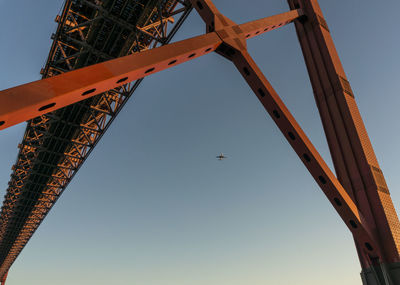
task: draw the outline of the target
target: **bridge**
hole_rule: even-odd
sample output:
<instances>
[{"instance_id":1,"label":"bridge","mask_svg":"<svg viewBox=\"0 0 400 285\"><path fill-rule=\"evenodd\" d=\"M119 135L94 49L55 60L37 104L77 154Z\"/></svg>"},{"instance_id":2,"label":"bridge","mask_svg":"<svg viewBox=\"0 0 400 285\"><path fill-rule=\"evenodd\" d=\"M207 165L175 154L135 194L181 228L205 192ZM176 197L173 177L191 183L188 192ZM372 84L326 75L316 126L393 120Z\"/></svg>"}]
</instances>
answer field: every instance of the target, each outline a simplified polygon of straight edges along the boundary
<instances>
[{"instance_id":1,"label":"bridge","mask_svg":"<svg viewBox=\"0 0 400 285\"><path fill-rule=\"evenodd\" d=\"M0 120L3 128L22 121L29 120L13 172L0 217L0 273L4 280L11 265L27 242L114 119L145 76L193 58L214 51L234 62L316 180L354 236L364 272L364 282L369 285L375 277L383 284L391 284L398 280L396 268L398 260L396 230L398 221L382 174L368 142L353 102L354 95L332 48L329 36L329 29L315 1L290 1L291 12L247 24L237 25L221 15L209 1L192 1L209 28L207 35L189 40L181 44L169 45L170 49L149 49L168 44L192 8L190 2L168 1L107 1L100 5L94 1L66 1L63 11L56 19L59 24L46 66L42 71L43 79L54 77L53 81L40 81L53 86L65 86L67 90L63 90L51 98L44 96L33 103L23 96L12 113L9 106L18 89L6 90L0 94L6 108L1 109ZM335 96L344 96L339 103L327 103L331 114L337 112L337 108L345 108L352 119L349 126L339 118L320 110L338 175L338 179L332 174L307 138L245 50L245 40L294 21L296 26L315 92L318 102L325 102L325 97L334 92ZM69 80L78 81L87 70L81 67L93 65L92 72L101 76L77 86L67 86L63 74L70 75ZM375 180L376 190L364 189L364 193L354 190L354 184L360 176L370 183ZM109 80L109 75L101 78L104 67L118 70L111 77L113 82L100 87L92 84ZM125 55L133 55L131 64L144 60L137 66L124 67L124 62L111 60ZM326 47L328 54L309 45L314 39ZM321 56L327 67L322 67L312 59L316 55ZM354 134L350 135L342 133L343 129L354 129ZM73 92L77 92L87 100L77 99ZM21 89L18 94L25 96L28 89ZM382 217L382 208L384 213L381 229L378 223ZM110 65L93 64L108 61ZM375 201L372 208L366 201ZM63 99L66 93L71 100ZM125 68L121 73L117 68ZM258 78L250 78L255 73ZM310 165L313 160L317 165ZM77 69L76 73L68 72ZM349 162L347 157L353 157Z\"/></svg>"}]
</instances>

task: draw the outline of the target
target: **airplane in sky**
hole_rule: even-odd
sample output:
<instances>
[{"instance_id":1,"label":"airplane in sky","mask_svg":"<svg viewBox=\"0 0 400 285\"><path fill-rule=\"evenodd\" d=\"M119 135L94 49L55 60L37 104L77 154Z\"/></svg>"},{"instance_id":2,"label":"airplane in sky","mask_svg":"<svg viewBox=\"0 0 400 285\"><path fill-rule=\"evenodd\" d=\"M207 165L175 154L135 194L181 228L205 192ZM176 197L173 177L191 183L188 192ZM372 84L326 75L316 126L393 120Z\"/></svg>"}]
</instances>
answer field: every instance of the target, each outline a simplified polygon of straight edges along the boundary
<instances>
[{"instance_id":1,"label":"airplane in sky","mask_svg":"<svg viewBox=\"0 0 400 285\"><path fill-rule=\"evenodd\" d=\"M226 158L228 158L222 154L224 153L219 153L221 154L215 157L219 160L222 160Z\"/></svg>"}]
</instances>

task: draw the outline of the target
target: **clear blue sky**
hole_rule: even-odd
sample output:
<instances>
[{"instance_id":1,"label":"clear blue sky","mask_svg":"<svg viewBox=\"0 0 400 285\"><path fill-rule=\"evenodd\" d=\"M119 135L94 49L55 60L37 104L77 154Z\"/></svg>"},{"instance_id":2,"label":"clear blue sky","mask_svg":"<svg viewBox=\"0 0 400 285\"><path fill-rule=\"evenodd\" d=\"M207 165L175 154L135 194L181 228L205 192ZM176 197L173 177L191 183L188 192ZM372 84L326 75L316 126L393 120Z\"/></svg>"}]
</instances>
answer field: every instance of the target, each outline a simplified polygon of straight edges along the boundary
<instances>
[{"instance_id":1,"label":"clear blue sky","mask_svg":"<svg viewBox=\"0 0 400 285\"><path fill-rule=\"evenodd\" d=\"M54 285L80 284L213 285L314 285L361 285L359 264L351 235L307 171L231 63L214 53L148 77L124 109L12 267L7 284ZM400 44L398 14L400 4L398 0L377 1L319 0L326 18L392 194L395 207L400 211L400 181L398 161L400 157L399 90ZM39 79L39 70L44 64L51 44L50 36L57 26L53 21L64 1L0 0L0 90ZM298 42L292 25L248 41L250 52L326 160L331 165L328 150ZM217 7L230 18L239 23L289 10L285 0L215 0ZM21 124L0 132L0 194L4 194L26 124ZM200 17L193 12L177 35L177 40L203 33L205 29ZM214 158L220 151L230 157L221 163Z\"/></svg>"}]
</instances>

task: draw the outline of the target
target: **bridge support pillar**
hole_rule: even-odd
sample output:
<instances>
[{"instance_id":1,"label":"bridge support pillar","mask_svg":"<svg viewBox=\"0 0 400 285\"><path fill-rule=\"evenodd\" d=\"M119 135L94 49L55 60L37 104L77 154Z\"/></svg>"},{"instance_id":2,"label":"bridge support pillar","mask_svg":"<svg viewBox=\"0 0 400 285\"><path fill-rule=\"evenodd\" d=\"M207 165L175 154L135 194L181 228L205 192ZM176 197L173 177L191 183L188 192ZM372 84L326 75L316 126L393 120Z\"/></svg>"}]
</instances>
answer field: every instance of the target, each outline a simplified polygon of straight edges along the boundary
<instances>
[{"instance_id":1,"label":"bridge support pillar","mask_svg":"<svg viewBox=\"0 0 400 285\"><path fill-rule=\"evenodd\" d=\"M363 285L400 285L400 222L397 215L382 171L379 165L356 103L355 96L348 81L333 41L331 33L317 0L288 0L291 9L302 9L304 14L303 18L295 22L296 30L307 67L315 98L320 114L338 179L352 200L356 205L358 212L362 214L364 219L362 223L370 231L377 253L371 253L372 247L354 235L354 238L362 270L361 274Z\"/></svg>"},{"instance_id":2,"label":"bridge support pillar","mask_svg":"<svg viewBox=\"0 0 400 285\"><path fill-rule=\"evenodd\" d=\"M400 284L400 262L396 263L386 264L381 264L370 267L362 270L361 275L363 285L393 285Z\"/></svg>"}]
</instances>

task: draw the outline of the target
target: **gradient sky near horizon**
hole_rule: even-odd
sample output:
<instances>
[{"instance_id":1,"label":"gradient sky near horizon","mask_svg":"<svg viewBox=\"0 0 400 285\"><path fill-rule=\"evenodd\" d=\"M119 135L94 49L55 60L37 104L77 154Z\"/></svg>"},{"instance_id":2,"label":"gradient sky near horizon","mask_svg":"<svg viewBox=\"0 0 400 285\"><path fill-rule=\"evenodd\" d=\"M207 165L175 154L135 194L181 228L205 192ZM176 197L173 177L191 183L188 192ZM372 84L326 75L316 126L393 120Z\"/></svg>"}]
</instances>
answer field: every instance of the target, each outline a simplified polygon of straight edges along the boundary
<instances>
[{"instance_id":1,"label":"gradient sky near horizon","mask_svg":"<svg viewBox=\"0 0 400 285\"><path fill-rule=\"evenodd\" d=\"M192 285L293 285L361 285L359 262L351 235L317 185L232 64L216 54L210 54L146 78L22 252L10 270L7 285L27 284L34 285L99 284ZM400 4L398 0L377 1L319 0L321 5L388 184L396 208L400 211L400 126L399 122L400 90L400 44L398 14ZM0 0L0 90L39 79L39 72L46 60L51 43L50 36L56 28L55 17L62 7L63 0L12 1ZM328 163L332 165L304 63L293 24L248 41L249 51ZM288 11L286 0L215 0L216 6L227 16L239 23ZM4 196L26 123L0 132L0 195ZM201 34L206 28L197 13L193 11L173 41ZM215 156L222 151L229 158L218 162Z\"/></svg>"}]
</instances>

